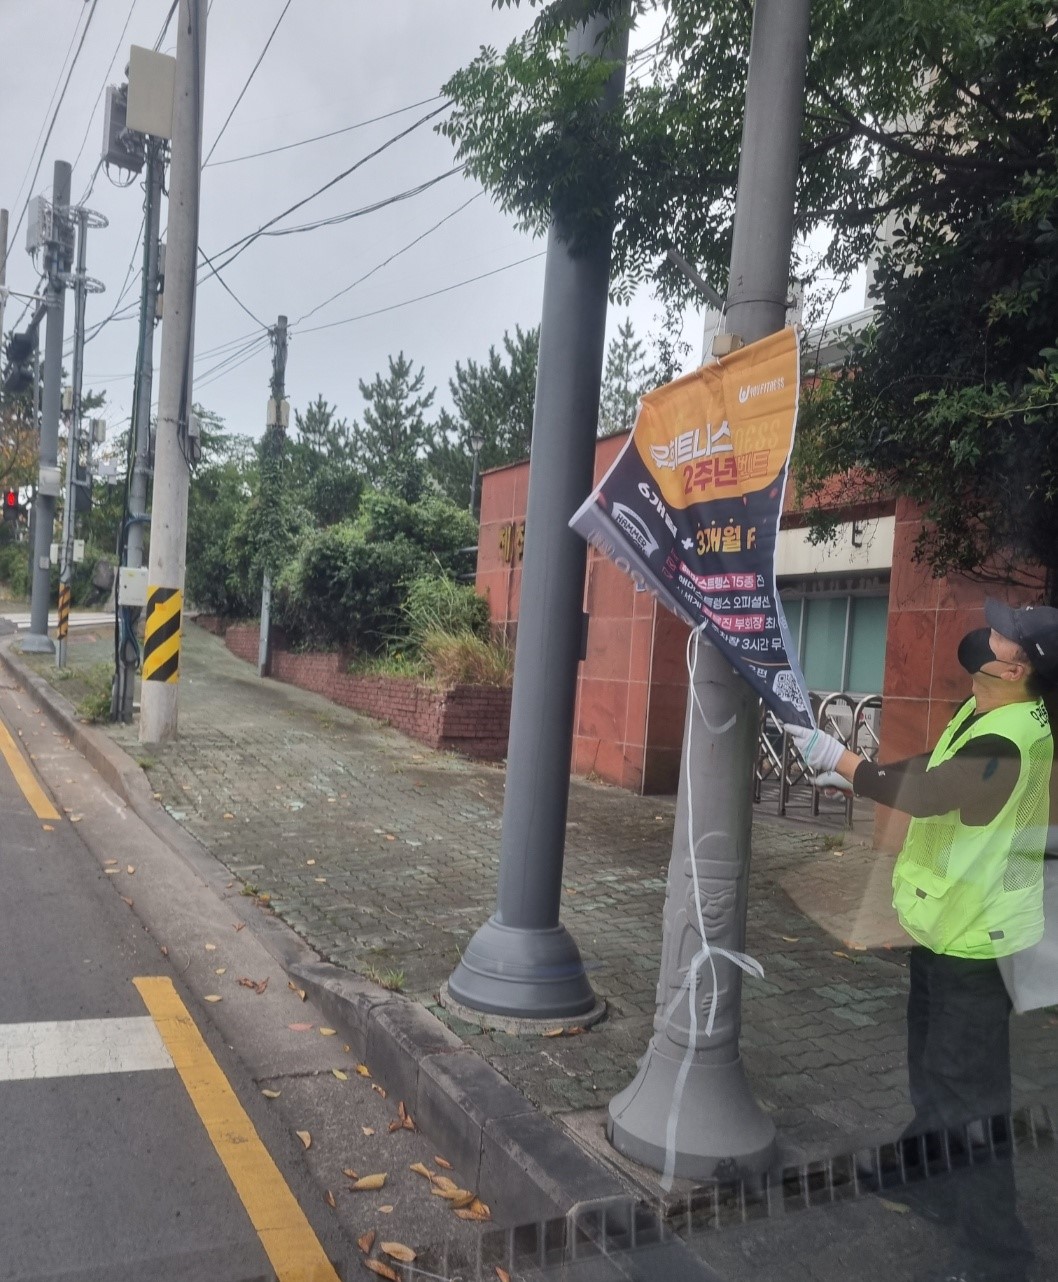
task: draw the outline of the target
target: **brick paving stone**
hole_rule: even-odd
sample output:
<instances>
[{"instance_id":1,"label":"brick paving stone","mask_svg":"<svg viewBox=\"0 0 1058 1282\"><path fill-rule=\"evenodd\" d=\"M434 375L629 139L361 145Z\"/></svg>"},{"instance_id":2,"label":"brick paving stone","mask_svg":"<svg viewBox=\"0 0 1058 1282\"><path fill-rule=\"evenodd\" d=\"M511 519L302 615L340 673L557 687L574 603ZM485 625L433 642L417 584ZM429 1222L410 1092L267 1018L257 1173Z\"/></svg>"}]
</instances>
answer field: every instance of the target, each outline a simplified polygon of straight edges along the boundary
<instances>
[{"instance_id":1,"label":"brick paving stone","mask_svg":"<svg viewBox=\"0 0 1058 1282\"><path fill-rule=\"evenodd\" d=\"M221 641L191 626L183 646L179 738L145 754L132 727L111 727L115 739L143 765L160 803L239 879L271 897L273 909L326 958L373 978L401 979L403 989L432 1010L541 1108L552 1113L599 1106L630 1079L651 1035L660 958L662 911L675 808L673 798L643 797L578 778L571 785L561 911L587 963L592 984L609 1005L609 1017L586 1034L539 1043L468 1026L440 1009L436 996L472 933L494 909L505 769L431 751L394 731L295 688L257 679L251 667L229 653ZM849 1149L866 1133L896 1129L907 1119L904 1031L907 959L886 899L891 859L849 834L836 852L834 834L758 811L755 815L747 949L765 965L765 981L743 980L743 1058L758 1095L788 1136L809 1151ZM1058 1085L1057 1021L1045 1012L1014 1020L1012 1042L1018 1089ZM112 642L103 634L71 637L70 658L74 665L106 659Z\"/></svg>"}]
</instances>

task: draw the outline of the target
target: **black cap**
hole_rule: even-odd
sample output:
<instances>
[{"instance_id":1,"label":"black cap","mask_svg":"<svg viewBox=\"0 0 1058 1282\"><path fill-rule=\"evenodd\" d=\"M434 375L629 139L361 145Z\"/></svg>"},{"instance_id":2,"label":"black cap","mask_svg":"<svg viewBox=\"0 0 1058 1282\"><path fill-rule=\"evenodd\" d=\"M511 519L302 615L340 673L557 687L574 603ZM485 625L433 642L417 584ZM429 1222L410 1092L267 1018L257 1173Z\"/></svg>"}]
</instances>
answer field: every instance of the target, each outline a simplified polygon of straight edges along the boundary
<instances>
[{"instance_id":1,"label":"black cap","mask_svg":"<svg viewBox=\"0 0 1058 1282\"><path fill-rule=\"evenodd\" d=\"M1058 608L1039 605L1014 608L993 599L987 599L985 605L985 616L988 623L996 632L1022 646L1036 671L1047 675L1058 674Z\"/></svg>"}]
</instances>

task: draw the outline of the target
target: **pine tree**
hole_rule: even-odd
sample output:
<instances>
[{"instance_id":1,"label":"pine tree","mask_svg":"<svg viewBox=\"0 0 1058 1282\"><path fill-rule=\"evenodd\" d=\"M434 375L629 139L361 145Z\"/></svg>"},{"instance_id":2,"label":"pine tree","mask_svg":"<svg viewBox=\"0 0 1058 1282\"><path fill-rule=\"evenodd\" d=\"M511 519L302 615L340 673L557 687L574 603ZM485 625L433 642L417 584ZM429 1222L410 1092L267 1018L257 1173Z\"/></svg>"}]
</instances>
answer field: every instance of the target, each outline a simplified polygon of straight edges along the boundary
<instances>
[{"instance_id":1,"label":"pine tree","mask_svg":"<svg viewBox=\"0 0 1058 1282\"><path fill-rule=\"evenodd\" d=\"M425 372L422 366L417 371L401 351L396 358L388 357L388 377L377 374L370 384L359 380L359 389L366 402L362 423L354 426L356 455L361 468L373 484L380 485L387 473L390 477L407 469L416 461L424 458L433 444L435 432L425 415L435 400L435 388L425 392Z\"/></svg>"}]
</instances>

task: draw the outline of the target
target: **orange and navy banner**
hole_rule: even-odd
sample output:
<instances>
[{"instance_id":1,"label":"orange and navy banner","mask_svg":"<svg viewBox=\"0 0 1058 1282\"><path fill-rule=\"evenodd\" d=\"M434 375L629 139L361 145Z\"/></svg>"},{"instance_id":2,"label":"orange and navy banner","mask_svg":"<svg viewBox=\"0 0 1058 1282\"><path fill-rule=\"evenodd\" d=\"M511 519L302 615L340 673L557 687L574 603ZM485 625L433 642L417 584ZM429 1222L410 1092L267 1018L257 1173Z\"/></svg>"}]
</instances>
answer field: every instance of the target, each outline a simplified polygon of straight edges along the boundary
<instances>
[{"instance_id":1,"label":"orange and navy banner","mask_svg":"<svg viewBox=\"0 0 1058 1282\"><path fill-rule=\"evenodd\" d=\"M780 718L791 723L813 725L807 691L775 586L775 550L797 414L799 386L799 357L796 331L787 328L643 396L633 432L617 460L569 524L691 626L700 627Z\"/></svg>"}]
</instances>

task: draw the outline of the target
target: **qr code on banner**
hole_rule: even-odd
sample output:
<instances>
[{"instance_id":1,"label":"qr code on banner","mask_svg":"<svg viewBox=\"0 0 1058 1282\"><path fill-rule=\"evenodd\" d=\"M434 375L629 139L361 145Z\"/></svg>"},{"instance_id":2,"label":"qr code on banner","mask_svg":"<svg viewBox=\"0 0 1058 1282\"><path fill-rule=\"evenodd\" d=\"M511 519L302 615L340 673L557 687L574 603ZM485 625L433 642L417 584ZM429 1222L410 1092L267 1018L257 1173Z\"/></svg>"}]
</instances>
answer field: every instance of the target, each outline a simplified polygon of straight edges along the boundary
<instances>
[{"instance_id":1,"label":"qr code on banner","mask_svg":"<svg viewBox=\"0 0 1058 1282\"><path fill-rule=\"evenodd\" d=\"M806 710L806 705L796 676L790 671L784 671L776 674L773 685L773 690L777 699L800 710Z\"/></svg>"}]
</instances>

